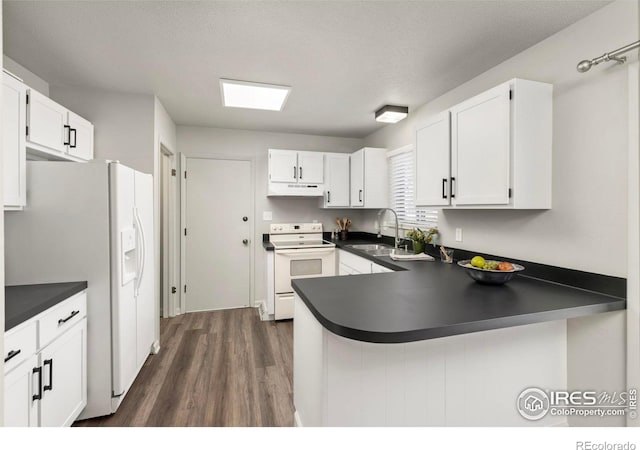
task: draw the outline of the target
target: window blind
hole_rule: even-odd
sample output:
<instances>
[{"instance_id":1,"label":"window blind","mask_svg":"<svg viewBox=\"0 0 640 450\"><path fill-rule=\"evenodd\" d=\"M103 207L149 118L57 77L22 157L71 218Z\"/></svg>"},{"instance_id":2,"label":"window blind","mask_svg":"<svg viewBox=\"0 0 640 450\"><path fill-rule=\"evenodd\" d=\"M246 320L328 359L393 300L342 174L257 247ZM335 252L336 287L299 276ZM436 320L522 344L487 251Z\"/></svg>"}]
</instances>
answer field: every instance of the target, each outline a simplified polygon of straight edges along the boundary
<instances>
[{"instance_id":1,"label":"window blind","mask_svg":"<svg viewBox=\"0 0 640 450\"><path fill-rule=\"evenodd\" d=\"M391 152L388 159L390 206L396 211L400 224L410 227L416 227L425 228L436 227L438 222L438 214L437 210L422 208L417 208L415 204L414 153L412 148Z\"/></svg>"}]
</instances>

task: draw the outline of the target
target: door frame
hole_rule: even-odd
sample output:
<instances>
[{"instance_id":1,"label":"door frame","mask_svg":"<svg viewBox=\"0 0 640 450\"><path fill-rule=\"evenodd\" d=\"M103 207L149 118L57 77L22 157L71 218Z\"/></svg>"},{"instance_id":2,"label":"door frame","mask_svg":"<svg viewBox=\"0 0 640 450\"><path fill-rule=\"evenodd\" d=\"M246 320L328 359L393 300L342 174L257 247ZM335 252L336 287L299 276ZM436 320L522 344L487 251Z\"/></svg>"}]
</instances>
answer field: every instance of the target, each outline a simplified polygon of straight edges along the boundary
<instances>
[{"instance_id":1,"label":"door frame","mask_svg":"<svg viewBox=\"0 0 640 450\"><path fill-rule=\"evenodd\" d=\"M172 295L171 288L178 286L177 259L177 214L176 210L177 200L177 186L176 177L170 174L172 170L176 170L176 154L160 139L158 152L159 164L159 200L161 207L159 213L159 234L158 239L160 252L160 271L162 275L159 280L160 298L163 318L172 317L179 313L179 306L176 300L177 295ZM168 184L168 199L163 196L164 187L162 182L166 177ZM165 168L168 173L163 173L163 158L168 158L169 166ZM166 215L167 223L164 225L165 215L161 213L165 208L169 210ZM163 232L165 225L167 229L166 236Z\"/></svg>"},{"instance_id":2,"label":"door frame","mask_svg":"<svg viewBox=\"0 0 640 450\"><path fill-rule=\"evenodd\" d=\"M626 319L627 329L626 378L627 390L639 388L640 376L640 233L640 102L640 62L636 61L630 64L628 68L628 96L629 100L628 117L628 184L627 209L628 213L627 240L627 304ZM640 418L626 415L626 426L640 427Z\"/></svg>"},{"instance_id":3,"label":"door frame","mask_svg":"<svg viewBox=\"0 0 640 450\"><path fill-rule=\"evenodd\" d=\"M253 217L250 217L249 224L250 228L249 235L250 256L249 293L249 307L256 307L255 278L255 264L257 248L255 244L256 239L255 232L257 213L255 209L256 163L255 157L239 157L236 155L226 154L186 156L184 153L180 153L180 225L179 229L180 235L180 271L181 275L180 304L180 310L185 313L188 294L188 281L186 267L186 236L185 231L188 227L186 216L186 193L187 189L186 184L188 177L187 168L188 160L198 160L242 161L250 163L250 199L249 209Z\"/></svg>"}]
</instances>

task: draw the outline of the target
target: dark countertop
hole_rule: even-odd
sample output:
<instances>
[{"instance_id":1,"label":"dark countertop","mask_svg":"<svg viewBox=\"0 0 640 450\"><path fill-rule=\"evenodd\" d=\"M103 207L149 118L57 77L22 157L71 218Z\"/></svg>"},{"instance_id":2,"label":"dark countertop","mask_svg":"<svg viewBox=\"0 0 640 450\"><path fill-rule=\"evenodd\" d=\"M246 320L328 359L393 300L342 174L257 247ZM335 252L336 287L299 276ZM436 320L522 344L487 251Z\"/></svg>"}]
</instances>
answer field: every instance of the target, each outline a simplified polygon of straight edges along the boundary
<instances>
[{"instance_id":1,"label":"dark countertop","mask_svg":"<svg viewBox=\"0 0 640 450\"><path fill-rule=\"evenodd\" d=\"M76 282L70 282L28 285L8 286L5 287L5 332L42 312L52 307L77 293L87 289L87 281L80 281Z\"/></svg>"},{"instance_id":2,"label":"dark countertop","mask_svg":"<svg viewBox=\"0 0 640 450\"><path fill-rule=\"evenodd\" d=\"M477 284L456 264L445 264L438 261L394 261L387 257L372 257L363 252L343 247L352 244L370 241L336 241L339 248L393 269L398 272L293 280L293 287L316 318L326 329L338 335L361 341L383 343L401 343L555 320L567 319L626 308L626 298L573 287L520 275L502 287Z\"/></svg>"}]
</instances>

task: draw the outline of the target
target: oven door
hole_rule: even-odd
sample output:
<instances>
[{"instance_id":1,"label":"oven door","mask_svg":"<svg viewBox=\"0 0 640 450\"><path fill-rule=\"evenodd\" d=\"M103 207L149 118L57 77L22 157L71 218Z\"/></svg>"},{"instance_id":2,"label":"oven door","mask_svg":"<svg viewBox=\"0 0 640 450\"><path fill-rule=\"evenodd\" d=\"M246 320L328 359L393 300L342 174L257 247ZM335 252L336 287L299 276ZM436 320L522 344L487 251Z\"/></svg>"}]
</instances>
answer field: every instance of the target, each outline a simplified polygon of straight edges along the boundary
<instances>
[{"instance_id":1,"label":"oven door","mask_svg":"<svg viewBox=\"0 0 640 450\"><path fill-rule=\"evenodd\" d=\"M329 276L335 275L335 248L329 248L289 249L275 250L275 275L274 273L275 294L292 293L291 280L302 278Z\"/></svg>"}]
</instances>

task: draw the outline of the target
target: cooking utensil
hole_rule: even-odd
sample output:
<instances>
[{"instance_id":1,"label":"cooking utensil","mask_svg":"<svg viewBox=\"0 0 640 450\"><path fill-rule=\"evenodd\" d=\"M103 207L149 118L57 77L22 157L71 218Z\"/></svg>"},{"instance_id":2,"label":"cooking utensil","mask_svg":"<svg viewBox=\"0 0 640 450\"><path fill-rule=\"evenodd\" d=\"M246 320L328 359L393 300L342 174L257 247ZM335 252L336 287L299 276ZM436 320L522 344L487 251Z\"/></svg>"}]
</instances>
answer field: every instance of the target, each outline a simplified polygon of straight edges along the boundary
<instances>
[{"instance_id":1,"label":"cooking utensil","mask_svg":"<svg viewBox=\"0 0 640 450\"><path fill-rule=\"evenodd\" d=\"M491 270L480 269L471 265L469 260L463 260L458 262L458 265L464 268L467 274L476 281L482 284L499 285L504 284L512 279L521 271L525 269L523 266L513 263L512 262L513 270L509 271Z\"/></svg>"},{"instance_id":2,"label":"cooking utensil","mask_svg":"<svg viewBox=\"0 0 640 450\"><path fill-rule=\"evenodd\" d=\"M346 225L346 230L348 231L352 224L352 223L351 219L348 219Z\"/></svg>"},{"instance_id":3,"label":"cooking utensil","mask_svg":"<svg viewBox=\"0 0 640 450\"><path fill-rule=\"evenodd\" d=\"M442 246L440 246L441 260L443 262L448 263L452 263L453 261L453 250L451 249L446 249Z\"/></svg>"}]
</instances>

